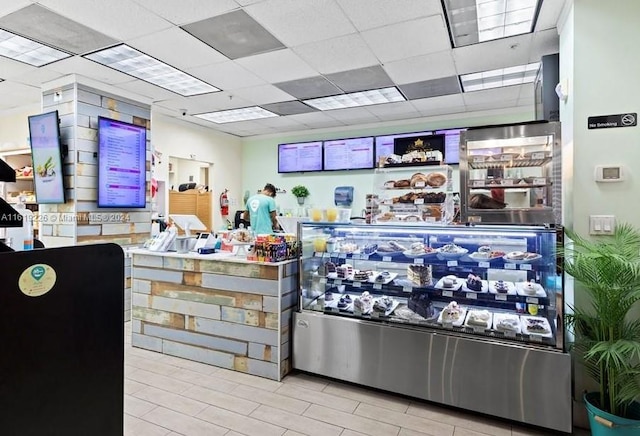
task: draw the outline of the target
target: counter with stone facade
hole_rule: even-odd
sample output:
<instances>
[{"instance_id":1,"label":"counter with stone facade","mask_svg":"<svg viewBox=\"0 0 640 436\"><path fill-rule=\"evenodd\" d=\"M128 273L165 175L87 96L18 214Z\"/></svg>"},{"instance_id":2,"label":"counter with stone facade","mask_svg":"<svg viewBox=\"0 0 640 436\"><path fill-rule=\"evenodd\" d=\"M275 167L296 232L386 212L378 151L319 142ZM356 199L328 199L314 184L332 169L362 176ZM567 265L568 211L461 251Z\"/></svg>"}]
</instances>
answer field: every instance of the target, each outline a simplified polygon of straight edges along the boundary
<instances>
[{"instance_id":1,"label":"counter with stone facade","mask_svg":"<svg viewBox=\"0 0 640 436\"><path fill-rule=\"evenodd\" d=\"M296 297L298 265L296 260L274 263L254 262L226 254L200 255L196 254L160 253L139 249L129 251L132 258L132 345L141 348L276 380L280 380L290 369L290 325Z\"/></svg>"}]
</instances>

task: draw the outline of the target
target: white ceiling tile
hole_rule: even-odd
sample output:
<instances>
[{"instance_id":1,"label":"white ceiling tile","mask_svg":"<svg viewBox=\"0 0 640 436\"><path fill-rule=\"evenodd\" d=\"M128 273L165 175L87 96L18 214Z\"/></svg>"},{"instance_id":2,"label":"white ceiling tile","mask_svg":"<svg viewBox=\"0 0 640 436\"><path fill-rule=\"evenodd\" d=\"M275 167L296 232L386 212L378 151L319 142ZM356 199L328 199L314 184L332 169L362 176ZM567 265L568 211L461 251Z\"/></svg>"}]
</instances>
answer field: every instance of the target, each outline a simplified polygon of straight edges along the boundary
<instances>
[{"instance_id":1,"label":"white ceiling tile","mask_svg":"<svg viewBox=\"0 0 640 436\"><path fill-rule=\"evenodd\" d=\"M410 101L403 102L396 102L369 106L368 110L377 116L381 117L385 117L391 115L405 115L408 117L413 117L419 115L417 111Z\"/></svg>"},{"instance_id":2,"label":"white ceiling tile","mask_svg":"<svg viewBox=\"0 0 640 436\"><path fill-rule=\"evenodd\" d=\"M115 84L128 82L132 80L132 76L123 73L81 57L75 56L48 65L43 68L61 73L65 75L73 74L77 74L102 82L109 84Z\"/></svg>"},{"instance_id":3,"label":"white ceiling tile","mask_svg":"<svg viewBox=\"0 0 640 436\"><path fill-rule=\"evenodd\" d=\"M171 23L155 14L151 13L145 8L129 0L84 0L79 2L64 0L39 0L38 3L63 16L117 39L126 40L165 29L171 27Z\"/></svg>"},{"instance_id":4,"label":"white ceiling tile","mask_svg":"<svg viewBox=\"0 0 640 436\"><path fill-rule=\"evenodd\" d=\"M39 87L44 83L52 81L61 77L63 77L64 74L55 71L42 68L37 68L29 67L28 70L19 75L8 77L4 77L0 75L3 78L12 80L19 83L32 86Z\"/></svg>"},{"instance_id":5,"label":"white ceiling tile","mask_svg":"<svg viewBox=\"0 0 640 436\"><path fill-rule=\"evenodd\" d=\"M40 87L26 85L8 80L6 81L0 82L0 95L2 95L4 100L6 99L13 100L13 104L8 107L17 107L21 105L34 103L40 101L42 93Z\"/></svg>"},{"instance_id":6,"label":"white ceiling tile","mask_svg":"<svg viewBox=\"0 0 640 436\"><path fill-rule=\"evenodd\" d=\"M359 108L350 108L340 109L325 111L324 113L334 119L348 124L349 123L379 122L379 119L367 108Z\"/></svg>"},{"instance_id":7,"label":"white ceiling tile","mask_svg":"<svg viewBox=\"0 0 640 436\"><path fill-rule=\"evenodd\" d=\"M236 89L232 93L234 97L239 97L253 104L258 105L287 101L295 100L295 98L289 94L270 84L266 84L253 87Z\"/></svg>"},{"instance_id":8,"label":"white ceiling tile","mask_svg":"<svg viewBox=\"0 0 640 436\"><path fill-rule=\"evenodd\" d=\"M265 80L261 79L241 66L232 61L225 62L193 68L185 69L186 72L220 89L227 90L250 87L265 84Z\"/></svg>"},{"instance_id":9,"label":"white ceiling tile","mask_svg":"<svg viewBox=\"0 0 640 436\"><path fill-rule=\"evenodd\" d=\"M148 98L152 101L159 101L178 97L177 94L160 87L154 85L150 83L135 79L129 82L118 84L118 88L133 92Z\"/></svg>"},{"instance_id":10,"label":"white ceiling tile","mask_svg":"<svg viewBox=\"0 0 640 436\"><path fill-rule=\"evenodd\" d=\"M539 62L542 56L550 54L559 53L559 36L555 28L534 33L533 36L530 51L529 62Z\"/></svg>"},{"instance_id":11,"label":"white ceiling tile","mask_svg":"<svg viewBox=\"0 0 640 436\"><path fill-rule=\"evenodd\" d=\"M468 92L462 94L466 106L477 105L484 103L488 103L517 100L519 97L521 89L523 85L518 85L514 86L511 86Z\"/></svg>"},{"instance_id":12,"label":"white ceiling tile","mask_svg":"<svg viewBox=\"0 0 640 436\"><path fill-rule=\"evenodd\" d=\"M213 1L191 0L180 0L178 5L175 0L133 0L150 11L177 25L181 25L197 21L221 14L238 8L238 3L233 0L217 0Z\"/></svg>"},{"instance_id":13,"label":"white ceiling tile","mask_svg":"<svg viewBox=\"0 0 640 436\"><path fill-rule=\"evenodd\" d=\"M236 62L259 77L271 83L276 83L310 77L319 73L315 70L290 49L283 49L238 59Z\"/></svg>"},{"instance_id":14,"label":"white ceiling tile","mask_svg":"<svg viewBox=\"0 0 640 436\"><path fill-rule=\"evenodd\" d=\"M467 111L480 111L498 109L511 108L517 106L517 100L502 100L500 101L486 101L475 104L467 104L466 107Z\"/></svg>"},{"instance_id":15,"label":"white ceiling tile","mask_svg":"<svg viewBox=\"0 0 640 436\"><path fill-rule=\"evenodd\" d=\"M440 0L336 0L359 31L365 30L426 16L443 13Z\"/></svg>"},{"instance_id":16,"label":"white ceiling tile","mask_svg":"<svg viewBox=\"0 0 640 436\"><path fill-rule=\"evenodd\" d=\"M0 56L0 78L7 79L20 76L32 70L37 69L29 65L18 61Z\"/></svg>"},{"instance_id":17,"label":"white ceiling tile","mask_svg":"<svg viewBox=\"0 0 640 436\"><path fill-rule=\"evenodd\" d=\"M297 114L288 116L290 118L304 124L308 126L321 126L346 125L342 122L337 120L322 112L312 112L310 113Z\"/></svg>"},{"instance_id":18,"label":"white ceiling tile","mask_svg":"<svg viewBox=\"0 0 640 436\"><path fill-rule=\"evenodd\" d=\"M452 55L450 50L439 52L385 63L384 68L393 81L398 84L404 84L428 80L456 75L456 70Z\"/></svg>"},{"instance_id":19,"label":"white ceiling tile","mask_svg":"<svg viewBox=\"0 0 640 436\"><path fill-rule=\"evenodd\" d=\"M542 4L541 8L536 24L535 31L541 30L555 28L560 14L567 0L541 0Z\"/></svg>"},{"instance_id":20,"label":"white ceiling tile","mask_svg":"<svg viewBox=\"0 0 640 436\"><path fill-rule=\"evenodd\" d=\"M356 30L343 12L333 0L317 0L302 2L298 0L267 0L244 8L246 12L265 27L268 31L287 46L292 46L330 38L356 32Z\"/></svg>"},{"instance_id":21,"label":"white ceiling tile","mask_svg":"<svg viewBox=\"0 0 640 436\"><path fill-rule=\"evenodd\" d=\"M35 2L28 0L15 0L11 1L0 2L0 17L2 17L32 4Z\"/></svg>"},{"instance_id":22,"label":"white ceiling tile","mask_svg":"<svg viewBox=\"0 0 640 436\"><path fill-rule=\"evenodd\" d=\"M464 106L456 106L454 107L445 108L441 108L425 109L420 111L421 115L425 117L446 116L446 115L457 114L467 112L467 108Z\"/></svg>"},{"instance_id":23,"label":"white ceiling tile","mask_svg":"<svg viewBox=\"0 0 640 436\"><path fill-rule=\"evenodd\" d=\"M313 67L322 74L328 74L370 66L378 64L378 60L366 43L359 34L352 34L326 40L313 42L292 48L299 56L310 64Z\"/></svg>"},{"instance_id":24,"label":"white ceiling tile","mask_svg":"<svg viewBox=\"0 0 640 436\"><path fill-rule=\"evenodd\" d=\"M429 116L438 115L449 112L454 113L465 111L464 100L461 94L455 94L453 95L448 95L436 97L413 100L411 102L416 109L424 116Z\"/></svg>"},{"instance_id":25,"label":"white ceiling tile","mask_svg":"<svg viewBox=\"0 0 640 436\"><path fill-rule=\"evenodd\" d=\"M458 74L465 74L519 65L528 64L532 35L526 34L513 37L460 47L453 50L453 56Z\"/></svg>"},{"instance_id":26,"label":"white ceiling tile","mask_svg":"<svg viewBox=\"0 0 640 436\"><path fill-rule=\"evenodd\" d=\"M172 28L126 41L128 45L176 68L181 69L224 62L229 60L227 57L217 51L181 29L177 27Z\"/></svg>"},{"instance_id":27,"label":"white ceiling tile","mask_svg":"<svg viewBox=\"0 0 640 436\"><path fill-rule=\"evenodd\" d=\"M302 129L305 125L298 121L285 116L267 118L259 120L262 125L279 129L287 127L298 128Z\"/></svg>"},{"instance_id":28,"label":"white ceiling tile","mask_svg":"<svg viewBox=\"0 0 640 436\"><path fill-rule=\"evenodd\" d=\"M362 36L379 60L384 63L410 57L442 51L451 48L448 32L441 15L435 15L429 17L391 25L362 32Z\"/></svg>"},{"instance_id":29,"label":"white ceiling tile","mask_svg":"<svg viewBox=\"0 0 640 436\"><path fill-rule=\"evenodd\" d=\"M265 0L234 0L241 6L246 6L264 1Z\"/></svg>"}]
</instances>

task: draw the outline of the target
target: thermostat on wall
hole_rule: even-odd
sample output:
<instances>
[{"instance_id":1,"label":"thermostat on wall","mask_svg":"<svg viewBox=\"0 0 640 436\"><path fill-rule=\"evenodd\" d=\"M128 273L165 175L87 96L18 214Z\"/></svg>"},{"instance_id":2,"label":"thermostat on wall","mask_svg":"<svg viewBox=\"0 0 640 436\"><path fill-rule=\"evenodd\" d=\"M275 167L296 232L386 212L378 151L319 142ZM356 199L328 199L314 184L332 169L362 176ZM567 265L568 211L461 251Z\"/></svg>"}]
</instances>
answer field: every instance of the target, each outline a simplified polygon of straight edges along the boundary
<instances>
[{"instance_id":1,"label":"thermostat on wall","mask_svg":"<svg viewBox=\"0 0 640 436\"><path fill-rule=\"evenodd\" d=\"M619 165L597 165L595 168L595 178L596 182L619 182L624 180L623 166Z\"/></svg>"}]
</instances>

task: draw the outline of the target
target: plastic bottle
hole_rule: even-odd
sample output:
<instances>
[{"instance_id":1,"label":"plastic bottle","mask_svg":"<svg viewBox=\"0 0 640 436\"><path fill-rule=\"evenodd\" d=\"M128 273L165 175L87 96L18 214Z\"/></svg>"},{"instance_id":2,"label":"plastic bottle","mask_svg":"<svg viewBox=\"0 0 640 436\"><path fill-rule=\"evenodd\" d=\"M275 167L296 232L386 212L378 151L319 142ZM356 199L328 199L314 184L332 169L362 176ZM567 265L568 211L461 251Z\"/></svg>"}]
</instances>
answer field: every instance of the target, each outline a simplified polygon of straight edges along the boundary
<instances>
[{"instance_id":1,"label":"plastic bottle","mask_svg":"<svg viewBox=\"0 0 640 436\"><path fill-rule=\"evenodd\" d=\"M25 202L26 198L23 196L19 196L18 201L14 209L22 216L22 227L8 228L5 230L6 234L6 238L12 238L12 247L14 251L33 250L33 244L34 235L33 224L33 212L26 208Z\"/></svg>"}]
</instances>

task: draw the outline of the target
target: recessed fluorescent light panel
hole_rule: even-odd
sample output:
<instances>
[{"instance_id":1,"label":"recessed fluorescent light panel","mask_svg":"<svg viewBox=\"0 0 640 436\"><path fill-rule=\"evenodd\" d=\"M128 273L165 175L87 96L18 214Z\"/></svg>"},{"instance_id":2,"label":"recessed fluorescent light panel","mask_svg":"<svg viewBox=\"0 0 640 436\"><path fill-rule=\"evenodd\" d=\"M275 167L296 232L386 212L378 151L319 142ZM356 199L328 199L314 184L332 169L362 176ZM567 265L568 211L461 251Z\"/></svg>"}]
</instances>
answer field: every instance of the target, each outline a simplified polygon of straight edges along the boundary
<instances>
[{"instance_id":1,"label":"recessed fluorescent light panel","mask_svg":"<svg viewBox=\"0 0 640 436\"><path fill-rule=\"evenodd\" d=\"M327 110L347 108L387 103L403 101L407 101L396 87L387 87L389 88L376 89L325 97L303 100L303 102L319 110Z\"/></svg>"},{"instance_id":2,"label":"recessed fluorescent light panel","mask_svg":"<svg viewBox=\"0 0 640 436\"><path fill-rule=\"evenodd\" d=\"M221 90L156 59L124 44L112 47L83 56L86 58L116 70L135 77L183 96L191 96L220 91Z\"/></svg>"},{"instance_id":3,"label":"recessed fluorescent light panel","mask_svg":"<svg viewBox=\"0 0 640 436\"><path fill-rule=\"evenodd\" d=\"M455 47L459 47L488 41L532 32L535 20L540 7L541 0L477 0L461 2L457 0L444 0L449 27Z\"/></svg>"},{"instance_id":4,"label":"recessed fluorescent light panel","mask_svg":"<svg viewBox=\"0 0 640 436\"><path fill-rule=\"evenodd\" d=\"M38 67L72 56L70 54L42 44L7 31L0 29L0 55L9 58L16 60Z\"/></svg>"},{"instance_id":5,"label":"recessed fluorescent light panel","mask_svg":"<svg viewBox=\"0 0 640 436\"><path fill-rule=\"evenodd\" d=\"M219 124L226 123L259 119L280 116L258 106L254 106L250 107L235 109L193 115L199 118Z\"/></svg>"},{"instance_id":6,"label":"recessed fluorescent light panel","mask_svg":"<svg viewBox=\"0 0 640 436\"><path fill-rule=\"evenodd\" d=\"M530 83L534 81L541 63L538 62L525 65L511 67L469 74L459 76L461 81L464 92L468 92L507 86L518 85L526 83Z\"/></svg>"}]
</instances>

